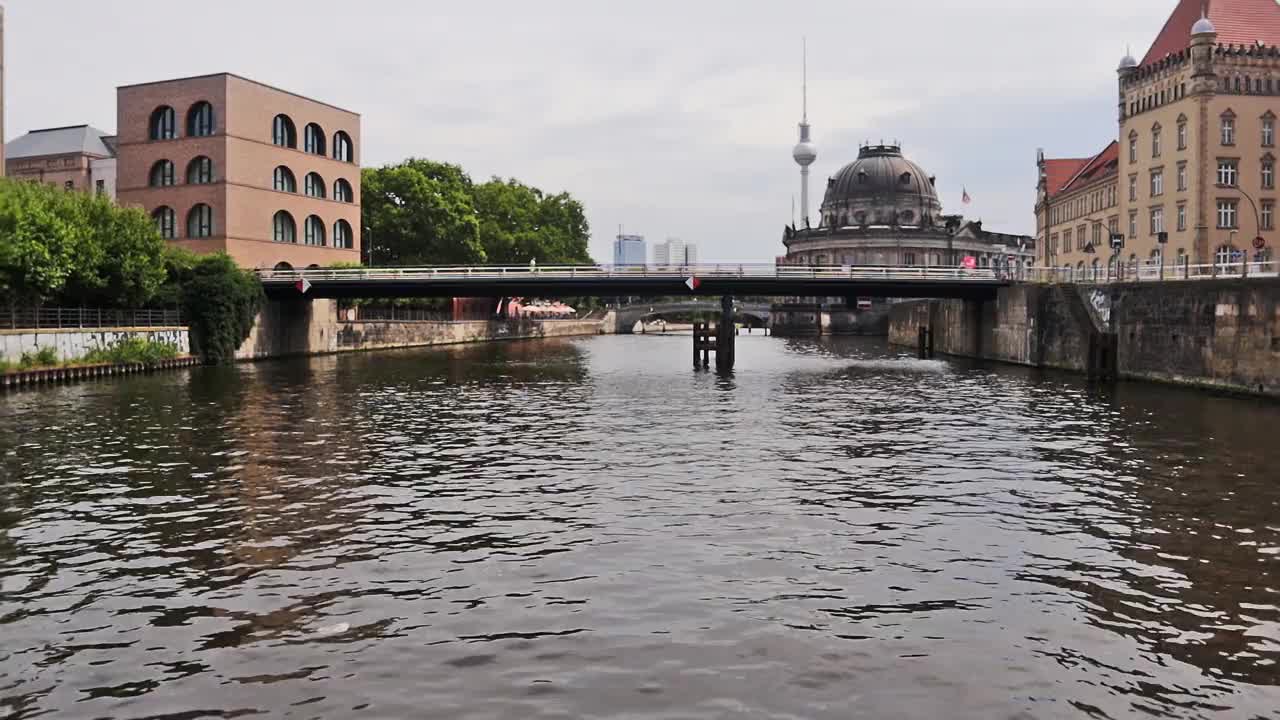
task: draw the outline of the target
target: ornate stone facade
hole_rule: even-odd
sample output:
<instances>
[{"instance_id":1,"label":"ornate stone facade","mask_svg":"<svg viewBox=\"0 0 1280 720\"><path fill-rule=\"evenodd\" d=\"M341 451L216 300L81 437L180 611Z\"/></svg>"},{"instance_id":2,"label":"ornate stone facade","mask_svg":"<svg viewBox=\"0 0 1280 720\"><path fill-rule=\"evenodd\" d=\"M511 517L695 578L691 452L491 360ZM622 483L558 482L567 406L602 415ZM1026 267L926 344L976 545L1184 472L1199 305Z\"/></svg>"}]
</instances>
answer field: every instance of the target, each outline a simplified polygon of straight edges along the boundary
<instances>
[{"instance_id":1,"label":"ornate stone facade","mask_svg":"<svg viewBox=\"0 0 1280 720\"><path fill-rule=\"evenodd\" d=\"M980 221L969 222L959 215L944 215L935 188L936 178L903 155L898 145L869 145L860 149L859 157L828 180L818 228L785 228L783 242L788 252L781 262L798 265L958 267L965 257L973 257L979 267L1029 262L1034 255L1034 242L1031 237L985 231Z\"/></svg>"},{"instance_id":2,"label":"ornate stone facade","mask_svg":"<svg viewBox=\"0 0 1280 720\"><path fill-rule=\"evenodd\" d=\"M1246 255L1256 262L1271 262L1278 239L1276 232L1277 115L1280 111L1280 6L1272 0L1180 0L1141 62L1127 55L1118 68L1118 135L1110 168L1081 183L1080 175L1098 164L1090 159L1037 157L1040 177L1036 208L1039 265L1078 273L1129 271L1140 264L1231 263ZM1124 236L1122 249L1110 248L1110 233Z\"/></svg>"}]
</instances>

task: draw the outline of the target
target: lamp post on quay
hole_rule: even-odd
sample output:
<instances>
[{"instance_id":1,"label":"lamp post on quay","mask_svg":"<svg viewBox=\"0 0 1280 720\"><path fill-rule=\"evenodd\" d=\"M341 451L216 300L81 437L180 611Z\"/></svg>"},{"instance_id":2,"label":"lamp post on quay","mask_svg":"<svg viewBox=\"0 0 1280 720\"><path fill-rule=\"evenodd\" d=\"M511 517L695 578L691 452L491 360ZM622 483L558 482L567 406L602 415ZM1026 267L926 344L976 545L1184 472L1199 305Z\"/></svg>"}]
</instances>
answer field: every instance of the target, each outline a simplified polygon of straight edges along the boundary
<instances>
[{"instance_id":1,"label":"lamp post on quay","mask_svg":"<svg viewBox=\"0 0 1280 720\"><path fill-rule=\"evenodd\" d=\"M1255 240L1253 244L1255 249L1262 249L1258 247L1258 241L1265 243L1261 235L1260 215L1256 204L1252 197L1241 188L1236 186L1237 192L1247 200L1248 200L1253 210L1255 218ZM1242 262L1242 277L1248 276L1249 252L1249 248L1244 248L1241 250ZM1231 238L1229 247L1235 247L1234 238ZM1230 235L1235 235L1237 231L1232 231ZM1215 259L1215 269L1216 267L1216 257Z\"/></svg>"}]
</instances>

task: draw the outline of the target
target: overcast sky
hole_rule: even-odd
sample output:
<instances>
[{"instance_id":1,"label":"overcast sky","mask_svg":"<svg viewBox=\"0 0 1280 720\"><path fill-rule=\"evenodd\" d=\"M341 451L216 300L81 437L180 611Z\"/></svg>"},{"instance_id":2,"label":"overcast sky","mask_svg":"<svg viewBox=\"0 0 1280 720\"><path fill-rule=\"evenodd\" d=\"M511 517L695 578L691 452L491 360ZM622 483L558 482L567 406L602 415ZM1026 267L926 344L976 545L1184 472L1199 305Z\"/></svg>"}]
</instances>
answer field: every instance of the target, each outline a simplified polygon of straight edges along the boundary
<instances>
[{"instance_id":1,"label":"overcast sky","mask_svg":"<svg viewBox=\"0 0 1280 720\"><path fill-rule=\"evenodd\" d=\"M809 38L810 120L819 152L812 179L814 215L827 177L856 157L858 142L900 139L906 154L936 176L944 209L984 220L989 229L1032 234L1036 147L1053 156L1089 156L1116 135L1115 68L1128 43L1140 58L1173 8L1176 0L965 0L763 2L750 0L472 2L417 0L6 0L6 139L35 128L84 123L115 131L115 86L227 70L362 113L363 163L376 166L414 155L461 164L473 178L513 177L551 192L567 190L586 204L595 258L607 261L618 225L657 241L673 236L700 243L703 260L766 261L782 253L781 234L799 190L798 170L790 157L800 113L801 37ZM959 203L963 186L973 198L969 207Z\"/></svg>"}]
</instances>

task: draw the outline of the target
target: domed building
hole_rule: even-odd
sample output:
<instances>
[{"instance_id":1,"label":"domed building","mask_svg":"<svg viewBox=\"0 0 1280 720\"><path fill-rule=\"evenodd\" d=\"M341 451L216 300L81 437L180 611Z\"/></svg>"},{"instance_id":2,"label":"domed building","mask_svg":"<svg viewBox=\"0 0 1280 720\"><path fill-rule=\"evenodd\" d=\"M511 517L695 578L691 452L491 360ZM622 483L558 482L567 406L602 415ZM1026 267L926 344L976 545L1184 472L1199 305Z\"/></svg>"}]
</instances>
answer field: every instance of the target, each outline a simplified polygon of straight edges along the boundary
<instances>
[{"instance_id":1,"label":"domed building","mask_svg":"<svg viewBox=\"0 0 1280 720\"><path fill-rule=\"evenodd\" d=\"M857 159L842 168L829 179L819 213L819 227L785 228L783 243L787 250L783 263L797 265L958 267L965 257L973 256L979 267L993 266L1001 256L1017 262L1028 261L1035 256L1031 237L984 231L980 222L966 222L961 215L944 215L936 190L936 178L903 154L900 145L863 145Z\"/></svg>"},{"instance_id":2,"label":"domed building","mask_svg":"<svg viewBox=\"0 0 1280 720\"><path fill-rule=\"evenodd\" d=\"M778 257L778 264L816 266L960 267L966 257L972 257L979 268L1003 265L1030 267L1035 254L1033 237L984 231L981 221L967 221L960 215L945 215L937 194L935 177L903 154L900 145L867 145L859 149L858 157L829 178L815 228L806 220L803 228L788 226L784 232L785 257ZM885 334L888 298L791 298L773 307L773 327L778 335L847 334Z\"/></svg>"}]
</instances>

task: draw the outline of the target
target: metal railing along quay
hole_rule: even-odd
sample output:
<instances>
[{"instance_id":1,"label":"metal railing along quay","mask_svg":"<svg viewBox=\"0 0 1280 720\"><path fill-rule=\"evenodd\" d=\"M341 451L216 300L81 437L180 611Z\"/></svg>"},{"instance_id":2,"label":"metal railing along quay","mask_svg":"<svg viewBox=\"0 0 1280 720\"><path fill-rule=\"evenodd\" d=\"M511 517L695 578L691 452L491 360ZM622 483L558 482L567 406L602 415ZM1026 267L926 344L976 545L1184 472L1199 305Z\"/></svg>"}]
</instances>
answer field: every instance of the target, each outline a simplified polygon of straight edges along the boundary
<instances>
[{"instance_id":1,"label":"metal railing along quay","mask_svg":"<svg viewBox=\"0 0 1280 720\"><path fill-rule=\"evenodd\" d=\"M176 309L119 309L43 307L39 308L0 308L0 329L15 330L38 329L91 329L121 327L177 327L182 325L181 312Z\"/></svg>"},{"instance_id":2,"label":"metal railing along quay","mask_svg":"<svg viewBox=\"0 0 1280 720\"><path fill-rule=\"evenodd\" d=\"M1119 283L1192 281L1249 278L1280 278L1280 264L1275 261L1246 263L1237 261L1205 264L1180 263L1163 265L1146 262L1137 265L1126 263L1118 267L1102 268L1033 268L1028 271L1028 279L1035 282L1048 283L1104 284Z\"/></svg>"}]
</instances>

